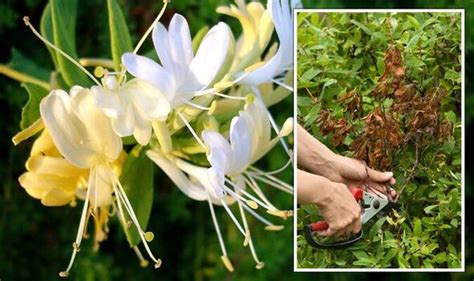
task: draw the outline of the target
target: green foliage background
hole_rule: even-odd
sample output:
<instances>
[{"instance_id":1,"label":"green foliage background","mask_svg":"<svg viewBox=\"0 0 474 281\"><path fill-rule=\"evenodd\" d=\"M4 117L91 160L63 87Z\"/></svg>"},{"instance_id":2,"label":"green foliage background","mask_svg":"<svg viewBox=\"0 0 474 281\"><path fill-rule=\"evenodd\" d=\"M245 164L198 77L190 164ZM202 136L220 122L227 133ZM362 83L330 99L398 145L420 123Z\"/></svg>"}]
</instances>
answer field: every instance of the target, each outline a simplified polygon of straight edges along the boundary
<instances>
[{"instance_id":1,"label":"green foliage background","mask_svg":"<svg viewBox=\"0 0 474 281\"><path fill-rule=\"evenodd\" d=\"M298 110L299 121L310 132L340 154L352 157L363 157L373 168L393 171L397 180L395 189L402 193L400 199L401 209L390 217L375 218L364 227L363 240L343 250L315 250L306 244L303 236L298 236L298 266L303 268L338 267L461 268L461 49L461 13L403 13L395 14L383 13L343 14L299 13L298 18L298 48L297 52ZM390 85L379 80L389 63L396 64L395 60L383 62L390 45L400 50L403 60L401 64L405 69L405 76L401 79L399 89L405 89L404 84L417 95L400 90L393 95L394 89L389 86L385 94L376 89ZM303 205L298 211L298 228L308 223L318 220L317 211L311 206ZM381 149L380 157L366 158L366 149L358 149L353 143L368 145L369 155L375 155L379 144ZM421 100L434 101L436 91L447 93L440 100L439 113L435 105ZM318 121L318 116L330 113L332 120L344 120L331 126L331 120ZM437 120L447 128L444 137L438 133ZM338 131L337 126L351 126L347 133ZM382 119L384 123L373 123L371 115ZM376 126L373 132L363 136L369 126ZM396 109L416 107L417 116L409 109ZM343 96L354 95L343 102L339 101ZM434 120L426 121L428 116L434 116ZM436 132L423 133L432 129Z\"/></svg>"},{"instance_id":2,"label":"green foliage background","mask_svg":"<svg viewBox=\"0 0 474 281\"><path fill-rule=\"evenodd\" d=\"M234 259L239 260L235 274L228 274L219 261L219 250L206 205L191 201L182 195L162 173L157 173L155 180L157 188L155 192L152 219L148 227L156 233L151 246L165 260L162 268L158 271L140 268L136 258L128 246L125 236L117 223L111 222L111 234L108 241L102 244L99 253L93 253L90 241L84 243L70 280L151 280L160 278L166 280L307 280L318 278L325 280L368 280L369 273L321 273L315 274L293 273L293 238L289 220L283 233L258 232L256 239L260 255L266 262L265 271L256 271L247 250L242 248L235 231L226 227L225 234L232 241L230 249ZM0 192L0 280L56 280L58 271L64 268L69 258L72 238L76 230L80 214L77 208L47 208L27 195L17 182L17 178L24 170L24 165L31 143L26 143L14 148L10 139L19 130L20 112L27 99L27 92L18 83L0 75L0 104L2 137L0 141L0 177L2 181ZM29 15L36 27L47 0L2 0L0 4L0 63L7 63L13 58L13 47L45 69L54 68L47 50L25 27L21 19L25 15ZM76 33L82 35L78 40L78 53L83 57L109 54L109 42L105 0L81 1ZM468 28L474 25L474 1L445 0L434 3L426 0L408 1L352 1L332 0L316 1L305 0L305 7L322 8L341 8L348 4L350 8L364 8L372 6L380 8L467 7L467 37L466 78L472 75L471 61L474 40ZM174 0L165 16L164 22L169 21L174 11L187 15L193 34L203 25L215 23L219 19L229 21L214 12L216 6L230 2L222 0L201 1L197 0ZM160 1L141 1L121 0L120 4L124 12L134 43L149 25L161 5ZM442 274L412 273L403 277L409 280L470 280L474 270L469 265L472 261L472 241L467 234L467 269L470 273ZM472 165L467 161L466 206L472 205L471 179ZM474 104L473 89L468 78L466 97L467 109ZM269 155L266 165L269 169L279 167L284 160ZM399 275L379 274L375 277L383 280L399 280ZM274 108L276 112L290 109L288 102ZM467 111L468 129L474 116L474 111ZM292 201L286 196L276 199L284 205ZM143 50L151 49L149 40ZM233 20L234 31L239 29ZM466 221L472 223L472 218L468 216ZM466 128L468 138L473 137ZM466 234L472 228L467 225Z\"/></svg>"}]
</instances>

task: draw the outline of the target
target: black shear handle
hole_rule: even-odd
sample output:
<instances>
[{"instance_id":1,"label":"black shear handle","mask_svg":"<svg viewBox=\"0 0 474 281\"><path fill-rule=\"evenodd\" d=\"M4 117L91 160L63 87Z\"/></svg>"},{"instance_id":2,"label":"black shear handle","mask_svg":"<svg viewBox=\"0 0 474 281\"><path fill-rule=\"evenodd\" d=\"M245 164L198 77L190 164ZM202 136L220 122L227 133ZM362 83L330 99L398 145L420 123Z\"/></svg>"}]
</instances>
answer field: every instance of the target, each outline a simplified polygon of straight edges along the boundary
<instances>
[{"instance_id":1,"label":"black shear handle","mask_svg":"<svg viewBox=\"0 0 474 281\"><path fill-rule=\"evenodd\" d=\"M315 237L314 232L312 229L311 224L309 224L304 226L303 232L305 239L309 245L310 245L315 248L328 248L345 247L358 241L362 238L363 234L363 230L362 230L357 234L348 238L348 239L340 241L338 241L330 243L324 243L320 241L318 241Z\"/></svg>"}]
</instances>

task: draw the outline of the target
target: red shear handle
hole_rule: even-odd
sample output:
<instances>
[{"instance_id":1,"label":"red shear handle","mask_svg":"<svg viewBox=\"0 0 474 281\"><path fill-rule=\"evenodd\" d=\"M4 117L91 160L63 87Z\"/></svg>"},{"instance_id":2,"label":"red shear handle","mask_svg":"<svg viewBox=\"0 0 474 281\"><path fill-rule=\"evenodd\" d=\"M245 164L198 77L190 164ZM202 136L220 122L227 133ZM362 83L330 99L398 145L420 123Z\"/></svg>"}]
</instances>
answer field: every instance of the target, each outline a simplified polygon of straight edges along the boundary
<instances>
[{"instance_id":1,"label":"red shear handle","mask_svg":"<svg viewBox=\"0 0 474 281\"><path fill-rule=\"evenodd\" d=\"M350 191L354 197L356 201L360 201L363 197L363 195L364 191L361 189L357 187L349 187Z\"/></svg>"},{"instance_id":2,"label":"red shear handle","mask_svg":"<svg viewBox=\"0 0 474 281\"><path fill-rule=\"evenodd\" d=\"M320 231L328 229L329 227L328 223L325 221L317 221L319 222L311 223L310 226L312 231ZM363 197L363 192L365 192L361 189L356 187L352 187L350 188L349 188L351 193L354 197L356 201L360 201Z\"/></svg>"},{"instance_id":3,"label":"red shear handle","mask_svg":"<svg viewBox=\"0 0 474 281\"><path fill-rule=\"evenodd\" d=\"M311 223L311 230L314 231L320 231L325 230L329 228L329 224L328 226L327 222L323 221L317 221L319 222Z\"/></svg>"}]
</instances>

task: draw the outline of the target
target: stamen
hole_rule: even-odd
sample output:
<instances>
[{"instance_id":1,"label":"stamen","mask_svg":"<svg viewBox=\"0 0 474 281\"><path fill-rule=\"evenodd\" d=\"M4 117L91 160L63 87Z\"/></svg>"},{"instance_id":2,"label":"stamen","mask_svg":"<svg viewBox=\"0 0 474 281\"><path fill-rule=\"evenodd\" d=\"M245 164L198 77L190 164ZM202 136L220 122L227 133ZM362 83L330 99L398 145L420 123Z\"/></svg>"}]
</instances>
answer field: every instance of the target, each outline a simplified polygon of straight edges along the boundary
<instances>
[{"instance_id":1,"label":"stamen","mask_svg":"<svg viewBox=\"0 0 474 281\"><path fill-rule=\"evenodd\" d=\"M224 189L232 195L236 199L246 202L248 206L252 208L253 209L257 209L258 206L255 205L259 205L266 209L277 209L272 206L271 207L267 205L249 193L244 190L240 190L243 194L250 198L251 200L242 197L241 195L230 189L226 186L224 184ZM236 188L235 184L227 179L225 179L227 183L229 183L232 187Z\"/></svg>"},{"instance_id":2,"label":"stamen","mask_svg":"<svg viewBox=\"0 0 474 281\"><path fill-rule=\"evenodd\" d=\"M281 225L269 225L271 226L267 226L266 225L265 230L270 231L279 231L283 229L285 227Z\"/></svg>"},{"instance_id":3,"label":"stamen","mask_svg":"<svg viewBox=\"0 0 474 281\"><path fill-rule=\"evenodd\" d=\"M65 277L69 276L69 272L74 262L77 252L79 252L79 248L81 243L85 227L85 224L88 210L91 190L92 189L88 188L87 191L85 199L80 222L77 233L75 242L73 244L73 251L70 260L69 264L66 270L59 273L60 278L61 277ZM93 178L95 173L95 169L91 169L89 179L89 181Z\"/></svg>"},{"instance_id":4,"label":"stamen","mask_svg":"<svg viewBox=\"0 0 474 281\"><path fill-rule=\"evenodd\" d=\"M71 57L66 53L60 49L50 42L39 33L32 25L29 20L29 16L24 16L23 19L25 23L26 27L27 25L36 37L37 37L47 45L59 53L72 63L78 67L78 68L88 76L99 86L101 86L100 82L89 72L78 62Z\"/></svg>"},{"instance_id":5,"label":"stamen","mask_svg":"<svg viewBox=\"0 0 474 281\"><path fill-rule=\"evenodd\" d=\"M274 225L272 223L264 218L256 212L249 207L243 204L242 203L242 207L249 213L258 220L264 224L268 226Z\"/></svg>"},{"instance_id":6,"label":"stamen","mask_svg":"<svg viewBox=\"0 0 474 281\"><path fill-rule=\"evenodd\" d=\"M194 130L185 118L180 112L177 112L178 115L191 133L195 139L202 147L206 148L206 145L202 142Z\"/></svg>"},{"instance_id":7,"label":"stamen","mask_svg":"<svg viewBox=\"0 0 474 281\"><path fill-rule=\"evenodd\" d=\"M170 1L168 0L164 0L163 2L164 4L158 15L141 38L140 40L133 51L133 54L136 54L142 45L153 29L157 23L161 18L165 11L167 6Z\"/></svg>"},{"instance_id":8,"label":"stamen","mask_svg":"<svg viewBox=\"0 0 474 281\"><path fill-rule=\"evenodd\" d=\"M293 92L294 91L292 87L276 79L272 79L272 82L288 90L289 91Z\"/></svg>"},{"instance_id":9,"label":"stamen","mask_svg":"<svg viewBox=\"0 0 474 281\"><path fill-rule=\"evenodd\" d=\"M253 177L258 180L268 184L269 185L281 190L290 194L293 194L291 186L283 182L277 182L273 181L273 178L271 181L269 177L265 178L260 176L254 175Z\"/></svg>"},{"instance_id":10,"label":"stamen","mask_svg":"<svg viewBox=\"0 0 474 281\"><path fill-rule=\"evenodd\" d=\"M251 188L264 203L265 201L266 207L266 209L273 210L278 210L267 198L254 179L246 174L244 174L246 177L244 179L247 185L251 187Z\"/></svg>"},{"instance_id":11,"label":"stamen","mask_svg":"<svg viewBox=\"0 0 474 281\"><path fill-rule=\"evenodd\" d=\"M145 237L146 235L141 227L130 203L122 187L120 182L113 173L109 173L109 176L112 181L114 188L114 193L117 195L119 207L120 207L120 203L123 203L138 232L140 237L149 256L155 263L154 267L158 269L161 265L161 259L156 259L152 253L148 245L147 240ZM150 239L150 235L149 236Z\"/></svg>"},{"instance_id":12,"label":"stamen","mask_svg":"<svg viewBox=\"0 0 474 281\"><path fill-rule=\"evenodd\" d=\"M234 270L234 268L231 262L227 256L221 256L221 259L223 263L229 272L233 272Z\"/></svg>"},{"instance_id":13,"label":"stamen","mask_svg":"<svg viewBox=\"0 0 474 281\"><path fill-rule=\"evenodd\" d=\"M293 211L289 210L267 210L266 212L271 215L280 217L284 219L288 219L286 218L293 216Z\"/></svg>"},{"instance_id":14,"label":"stamen","mask_svg":"<svg viewBox=\"0 0 474 281\"><path fill-rule=\"evenodd\" d=\"M205 107L194 103L190 101L186 101L185 103L189 105L198 109L206 111L210 110L210 108L209 107Z\"/></svg>"},{"instance_id":15,"label":"stamen","mask_svg":"<svg viewBox=\"0 0 474 281\"><path fill-rule=\"evenodd\" d=\"M136 246L132 247L132 248L136 254L140 262L140 266L143 268L147 267L149 264L148 260L146 260L143 256L141 252L137 246Z\"/></svg>"},{"instance_id":16,"label":"stamen","mask_svg":"<svg viewBox=\"0 0 474 281\"><path fill-rule=\"evenodd\" d=\"M227 252L225 246L219 226L215 213L213 205L209 197L208 197L207 201L210 209L211 215L214 225L218 239L221 248L222 254L221 259L226 268L232 273L234 269L231 262L230 261L227 256Z\"/></svg>"},{"instance_id":17,"label":"stamen","mask_svg":"<svg viewBox=\"0 0 474 281\"><path fill-rule=\"evenodd\" d=\"M220 199L220 201L222 204L222 205L238 229L242 234L243 235L245 236L246 234L244 230L238 221L235 217L232 212L223 199Z\"/></svg>"},{"instance_id":18,"label":"stamen","mask_svg":"<svg viewBox=\"0 0 474 281\"><path fill-rule=\"evenodd\" d=\"M281 172L287 168L292 162L292 161L290 158L282 167L276 170L269 172L262 172L264 171L258 172L248 172L249 174L256 175L254 174L261 175L270 175L277 174Z\"/></svg>"},{"instance_id":19,"label":"stamen","mask_svg":"<svg viewBox=\"0 0 474 281\"><path fill-rule=\"evenodd\" d=\"M114 67L113 61L109 59L93 58L80 58L78 61L82 66L87 67L101 67L111 69L115 68Z\"/></svg>"},{"instance_id":20,"label":"stamen","mask_svg":"<svg viewBox=\"0 0 474 281\"><path fill-rule=\"evenodd\" d=\"M246 230L246 240L244 241L244 245L245 247L247 243L250 247L250 250L253 257L257 265L256 264L257 269L258 269L262 268L264 263L259 260L254 247L250 232L246 218L244 210L241 203L239 202L238 204L241 217L244 224L244 226ZM259 268L258 268L259 264L262 264L262 266Z\"/></svg>"},{"instance_id":21,"label":"stamen","mask_svg":"<svg viewBox=\"0 0 474 281\"><path fill-rule=\"evenodd\" d=\"M216 92L214 92L213 95L229 99L234 100L240 100L247 101L247 97L233 96L228 95Z\"/></svg>"}]
</instances>

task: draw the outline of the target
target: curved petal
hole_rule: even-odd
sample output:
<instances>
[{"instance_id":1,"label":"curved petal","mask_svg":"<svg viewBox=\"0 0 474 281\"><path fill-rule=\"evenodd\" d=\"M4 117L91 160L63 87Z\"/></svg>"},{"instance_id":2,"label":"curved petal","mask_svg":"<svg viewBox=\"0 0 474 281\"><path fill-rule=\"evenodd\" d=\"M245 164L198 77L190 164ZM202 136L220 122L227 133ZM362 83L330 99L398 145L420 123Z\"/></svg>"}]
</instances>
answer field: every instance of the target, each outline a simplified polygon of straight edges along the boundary
<instances>
[{"instance_id":1,"label":"curved petal","mask_svg":"<svg viewBox=\"0 0 474 281\"><path fill-rule=\"evenodd\" d=\"M129 103L125 111L120 115L115 118L111 119L111 123L114 131L118 136L123 137L130 136L133 134L135 125L135 118L133 110L133 105Z\"/></svg>"},{"instance_id":2,"label":"curved petal","mask_svg":"<svg viewBox=\"0 0 474 281\"><path fill-rule=\"evenodd\" d=\"M225 194L223 187L225 183L225 175L223 171L223 170L218 167L212 167L207 170L207 172L208 180L213 189L215 193L218 197L223 197Z\"/></svg>"},{"instance_id":3,"label":"curved petal","mask_svg":"<svg viewBox=\"0 0 474 281\"><path fill-rule=\"evenodd\" d=\"M178 166L169 160L159 153L151 150L148 150L146 153L149 158L165 172L168 176L183 193L190 198L195 200L202 201L207 199L207 195L203 187L204 186L197 185L191 182L186 176L178 167Z\"/></svg>"},{"instance_id":4,"label":"curved petal","mask_svg":"<svg viewBox=\"0 0 474 281\"><path fill-rule=\"evenodd\" d=\"M161 23L157 23L153 31L152 37L155 49L162 64L165 69L177 75L181 71L183 67L187 68L193 57L193 53L190 32L186 19L181 14L175 14L172 19L169 26L169 33Z\"/></svg>"},{"instance_id":5,"label":"curved petal","mask_svg":"<svg viewBox=\"0 0 474 281\"><path fill-rule=\"evenodd\" d=\"M31 157L27 160L26 165L27 170L40 174L46 174L60 176L70 178L83 176L81 175L87 175L87 174L85 169L80 169L70 164L67 160L63 158L46 156L40 155L36 155Z\"/></svg>"},{"instance_id":6,"label":"curved petal","mask_svg":"<svg viewBox=\"0 0 474 281\"><path fill-rule=\"evenodd\" d=\"M61 206L66 205L70 203L74 200L75 196L75 192L67 192L62 189L54 188L45 193L41 200L41 203L46 206L52 207L57 206Z\"/></svg>"},{"instance_id":7,"label":"curved petal","mask_svg":"<svg viewBox=\"0 0 474 281\"><path fill-rule=\"evenodd\" d=\"M161 120L166 119L168 115L171 110L171 106L168 100L165 96L160 90L149 83L142 80L135 79L126 84L126 90L129 96L136 108L140 109L150 120Z\"/></svg>"},{"instance_id":8,"label":"curved petal","mask_svg":"<svg viewBox=\"0 0 474 281\"><path fill-rule=\"evenodd\" d=\"M76 182L67 178L54 175L50 175L42 174L31 172L26 172L20 176L18 180L20 184L27 192L31 196L37 199L41 199L44 195L52 189L61 189L66 192L70 192L74 194L76 187Z\"/></svg>"},{"instance_id":9,"label":"curved petal","mask_svg":"<svg viewBox=\"0 0 474 281\"><path fill-rule=\"evenodd\" d=\"M98 86L93 86L91 89L92 94L97 107L101 108L106 115L111 118L118 118L119 115L123 114L124 108L123 108L117 93Z\"/></svg>"},{"instance_id":10,"label":"curved petal","mask_svg":"<svg viewBox=\"0 0 474 281\"><path fill-rule=\"evenodd\" d=\"M267 109L263 103L259 99L255 99L251 104L247 105L246 109L240 113L241 117L246 119L248 124L251 124L250 136L252 144L251 162L254 162L256 156L262 148L264 146L270 141L271 137L271 126L269 118Z\"/></svg>"},{"instance_id":11,"label":"curved petal","mask_svg":"<svg viewBox=\"0 0 474 281\"><path fill-rule=\"evenodd\" d=\"M226 173L229 168L229 157L231 157L232 152L230 144L227 141L221 134L213 131L207 130L202 131L202 137L207 147L207 158L212 167L218 168L222 170Z\"/></svg>"},{"instance_id":12,"label":"curved petal","mask_svg":"<svg viewBox=\"0 0 474 281\"><path fill-rule=\"evenodd\" d=\"M232 37L230 29L226 24L221 22L213 27L206 35L203 39L195 56L190 65L190 69L202 87L208 86L214 79L221 69L227 58L232 41Z\"/></svg>"},{"instance_id":13,"label":"curved petal","mask_svg":"<svg viewBox=\"0 0 474 281\"><path fill-rule=\"evenodd\" d=\"M244 76L239 82L240 84L251 85L255 86L261 84L270 82L273 78L285 70L283 67L280 48L279 48L276 54L268 61L263 65L251 71L252 72L241 74Z\"/></svg>"},{"instance_id":14,"label":"curved petal","mask_svg":"<svg viewBox=\"0 0 474 281\"><path fill-rule=\"evenodd\" d=\"M238 117L234 117L231 122L230 129L230 142L232 151L231 160L231 164L228 173L231 174L238 174L242 172L250 163L251 151L252 149L251 144L250 131L249 124L247 123L245 118Z\"/></svg>"},{"instance_id":15,"label":"curved petal","mask_svg":"<svg viewBox=\"0 0 474 281\"><path fill-rule=\"evenodd\" d=\"M166 95L170 102L174 97L174 88L172 78L169 73L164 70L161 66L152 60L146 57L137 55L131 53L127 53L122 56L122 62L124 66L132 75L136 77L144 80L150 83L156 87L161 90L162 93Z\"/></svg>"},{"instance_id":16,"label":"curved petal","mask_svg":"<svg viewBox=\"0 0 474 281\"><path fill-rule=\"evenodd\" d=\"M150 140L152 131L152 128L151 121L147 119L144 113L139 109L135 108L135 110L133 110L134 115L135 123L133 134L138 143L142 145L147 145Z\"/></svg>"},{"instance_id":17,"label":"curved petal","mask_svg":"<svg viewBox=\"0 0 474 281\"><path fill-rule=\"evenodd\" d=\"M110 174L110 168L105 165L96 165L91 172L89 178L88 188L90 188L90 199L91 207L96 208L101 207L108 206L112 204L112 184Z\"/></svg>"},{"instance_id":18,"label":"curved petal","mask_svg":"<svg viewBox=\"0 0 474 281\"><path fill-rule=\"evenodd\" d=\"M87 135L87 130L80 120L73 115L70 111L70 105L71 101L69 95L65 92L60 90L53 91L40 102L40 111L42 119L56 146L63 156L71 163L80 168L86 168L90 167L93 157L93 152L88 142L84 139Z\"/></svg>"},{"instance_id":19,"label":"curved petal","mask_svg":"<svg viewBox=\"0 0 474 281\"><path fill-rule=\"evenodd\" d=\"M95 155L105 155L109 160L116 160L122 150L122 142L120 137L113 131L110 121L98 107L96 107L91 91L87 89L84 89L76 94L71 100L71 110L82 123L85 128L85 135L82 135L82 143L86 144L91 149Z\"/></svg>"}]
</instances>

